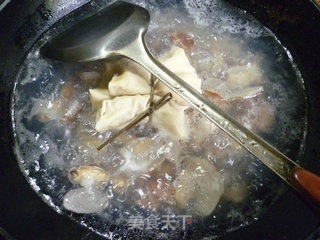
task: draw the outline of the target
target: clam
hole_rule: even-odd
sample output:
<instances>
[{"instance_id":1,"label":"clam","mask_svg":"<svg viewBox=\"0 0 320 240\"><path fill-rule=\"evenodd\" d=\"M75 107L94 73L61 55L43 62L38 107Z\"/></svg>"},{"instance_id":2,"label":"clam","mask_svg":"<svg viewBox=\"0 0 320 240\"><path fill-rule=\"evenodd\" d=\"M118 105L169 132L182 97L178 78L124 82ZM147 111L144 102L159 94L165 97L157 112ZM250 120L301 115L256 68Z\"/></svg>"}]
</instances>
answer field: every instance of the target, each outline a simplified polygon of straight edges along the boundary
<instances>
[{"instance_id":1,"label":"clam","mask_svg":"<svg viewBox=\"0 0 320 240\"><path fill-rule=\"evenodd\" d=\"M65 82L61 88L61 96L65 98L66 99L70 99L71 97L75 92L74 83L70 81Z\"/></svg>"},{"instance_id":2,"label":"clam","mask_svg":"<svg viewBox=\"0 0 320 240\"><path fill-rule=\"evenodd\" d=\"M236 86L246 87L254 83L261 83L262 79L262 74L260 69L256 64L252 64L250 63L244 66L235 66L228 69L227 74L227 81L231 84L235 85Z\"/></svg>"},{"instance_id":3,"label":"clam","mask_svg":"<svg viewBox=\"0 0 320 240\"><path fill-rule=\"evenodd\" d=\"M275 120L275 112L276 110L274 106L270 103L258 96L255 98L245 100L236 104L236 112L238 120L245 126L250 129L256 132L268 132L273 125Z\"/></svg>"},{"instance_id":4,"label":"clam","mask_svg":"<svg viewBox=\"0 0 320 240\"><path fill-rule=\"evenodd\" d=\"M198 158L194 158L192 159L187 159L184 163L184 165L180 173L174 182L174 186L175 192L174 197L177 205L181 208L187 210L191 214L195 216L202 217L210 215L215 208L218 203L223 191L223 179L221 175L215 168L212 163L204 159Z\"/></svg>"},{"instance_id":5,"label":"clam","mask_svg":"<svg viewBox=\"0 0 320 240\"><path fill-rule=\"evenodd\" d=\"M79 188L70 190L64 195L63 200L63 206L68 210L77 213L81 213L85 214L101 212L103 210L107 207L109 202L107 194L106 194L100 190L95 188L89 188L81 187L83 188Z\"/></svg>"},{"instance_id":6,"label":"clam","mask_svg":"<svg viewBox=\"0 0 320 240\"><path fill-rule=\"evenodd\" d=\"M96 149L100 144L101 146L102 142L96 135L93 135L88 132L81 132L79 135L78 140L79 138L79 146L83 146L88 147L94 149Z\"/></svg>"},{"instance_id":7,"label":"clam","mask_svg":"<svg viewBox=\"0 0 320 240\"><path fill-rule=\"evenodd\" d=\"M226 189L223 195L225 199L226 199L233 202L238 203L242 201L246 198L247 192L247 186L246 184L242 182L243 183L234 184Z\"/></svg>"},{"instance_id":8,"label":"clam","mask_svg":"<svg viewBox=\"0 0 320 240\"><path fill-rule=\"evenodd\" d=\"M123 172L122 172L118 174L111 179L111 183L115 192L120 193L124 191L126 189L128 180L128 175Z\"/></svg>"},{"instance_id":9,"label":"clam","mask_svg":"<svg viewBox=\"0 0 320 240\"><path fill-rule=\"evenodd\" d=\"M34 103L35 107L34 106L34 111L37 112L36 117L37 120L42 122L46 122L52 120L58 119L63 116L66 112L66 106L64 102L61 98L60 98L52 100L34 99Z\"/></svg>"},{"instance_id":10,"label":"clam","mask_svg":"<svg viewBox=\"0 0 320 240\"><path fill-rule=\"evenodd\" d=\"M174 189L173 188L173 179L175 176L176 167L174 163L166 159L146 173L142 174L136 179L133 191L134 201L140 206L145 209L154 210L159 209L160 206L165 205L172 205L174 201L173 200Z\"/></svg>"},{"instance_id":11,"label":"clam","mask_svg":"<svg viewBox=\"0 0 320 240\"><path fill-rule=\"evenodd\" d=\"M94 186L98 186L105 182L109 181L109 174L103 169L99 167L95 166L79 166L71 169L68 174L69 180L74 183L81 185L82 187L86 187L86 188Z\"/></svg>"},{"instance_id":12,"label":"clam","mask_svg":"<svg viewBox=\"0 0 320 240\"><path fill-rule=\"evenodd\" d=\"M169 37L171 42L177 46L184 49L189 55L194 46L194 41L191 35L186 34L188 33L180 32L172 32Z\"/></svg>"},{"instance_id":13,"label":"clam","mask_svg":"<svg viewBox=\"0 0 320 240\"><path fill-rule=\"evenodd\" d=\"M142 138L137 138L131 142L132 146L132 150L133 154L138 155L138 154L142 154L148 151L152 146L152 140L150 138L144 137Z\"/></svg>"},{"instance_id":14,"label":"clam","mask_svg":"<svg viewBox=\"0 0 320 240\"><path fill-rule=\"evenodd\" d=\"M93 71L89 71L85 72L79 73L79 78L83 81L87 83L95 83L101 78L101 74L99 72Z\"/></svg>"}]
</instances>

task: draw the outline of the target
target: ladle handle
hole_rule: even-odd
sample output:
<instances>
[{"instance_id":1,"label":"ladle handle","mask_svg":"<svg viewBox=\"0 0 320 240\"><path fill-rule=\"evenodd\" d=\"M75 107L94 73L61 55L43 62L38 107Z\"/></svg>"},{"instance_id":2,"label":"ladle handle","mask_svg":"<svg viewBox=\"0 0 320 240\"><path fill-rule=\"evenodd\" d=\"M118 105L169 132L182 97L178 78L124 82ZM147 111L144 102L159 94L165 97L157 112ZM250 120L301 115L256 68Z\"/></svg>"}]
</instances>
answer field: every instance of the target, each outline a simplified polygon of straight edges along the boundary
<instances>
[{"instance_id":1,"label":"ladle handle","mask_svg":"<svg viewBox=\"0 0 320 240\"><path fill-rule=\"evenodd\" d=\"M211 121L215 123L219 127L242 146L259 159L263 163L273 171L286 182L301 193L303 193L302 197L313 199L317 204L315 205L320 206L320 178L317 176L303 169L293 161L267 142L235 120L227 114L221 111L219 108L212 104L198 92L177 76L170 71L155 59L149 52L146 46L142 34L142 39L137 39L137 41L130 46L119 53L121 55L127 56L141 65L145 68L194 107Z\"/></svg>"},{"instance_id":2,"label":"ladle handle","mask_svg":"<svg viewBox=\"0 0 320 240\"><path fill-rule=\"evenodd\" d=\"M309 200L312 200L319 208L320 206L320 177L309 171L303 168L299 167L295 167L292 171L291 178L291 182L294 187L305 197Z\"/></svg>"}]
</instances>

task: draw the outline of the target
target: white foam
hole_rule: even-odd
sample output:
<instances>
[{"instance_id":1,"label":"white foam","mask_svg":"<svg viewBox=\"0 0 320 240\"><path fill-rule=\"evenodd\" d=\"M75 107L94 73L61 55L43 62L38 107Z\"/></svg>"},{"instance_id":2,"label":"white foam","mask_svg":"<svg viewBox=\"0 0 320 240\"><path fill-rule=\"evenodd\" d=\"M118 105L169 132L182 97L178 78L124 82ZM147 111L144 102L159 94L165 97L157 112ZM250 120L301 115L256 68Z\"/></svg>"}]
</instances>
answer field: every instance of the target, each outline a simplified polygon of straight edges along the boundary
<instances>
[{"instance_id":1,"label":"white foam","mask_svg":"<svg viewBox=\"0 0 320 240\"><path fill-rule=\"evenodd\" d=\"M239 17L239 14L244 14L240 10L236 11L227 4L220 0L213 0L215 1L207 0L183 0L184 4L188 12L194 19L196 24L207 27L214 28L213 32L220 33L230 33L235 34L244 33L252 37L259 37L264 34L268 33L258 25L257 22L252 19L245 19Z\"/></svg>"}]
</instances>

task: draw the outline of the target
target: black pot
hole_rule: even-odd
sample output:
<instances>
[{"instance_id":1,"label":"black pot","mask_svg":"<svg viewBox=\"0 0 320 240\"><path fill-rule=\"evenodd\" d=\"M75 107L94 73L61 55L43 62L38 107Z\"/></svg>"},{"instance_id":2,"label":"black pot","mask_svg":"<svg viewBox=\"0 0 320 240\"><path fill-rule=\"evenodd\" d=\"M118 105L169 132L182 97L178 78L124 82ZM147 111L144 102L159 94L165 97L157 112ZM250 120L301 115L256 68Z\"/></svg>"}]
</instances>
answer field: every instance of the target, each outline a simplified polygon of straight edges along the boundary
<instances>
[{"instance_id":1,"label":"black pot","mask_svg":"<svg viewBox=\"0 0 320 240\"><path fill-rule=\"evenodd\" d=\"M3 2L9 4L0 11L0 100L1 104L0 117L1 121L0 150L0 181L1 185L0 204L0 240L2 235L8 239L10 234L14 239L96 239L102 238L64 216L56 213L43 202L30 187L20 171L13 152L13 138L11 128L10 99L16 76L21 64L35 41L54 23L63 16L87 2L88 0L69 1L61 0L56 9L48 9L45 1L12 0ZM261 0L227 0L232 4L246 10L271 30L289 50L292 54L304 78L308 100L308 132L303 166L320 175L320 129L317 125L320 121L320 71L319 67L320 59L320 13L312 2L295 0ZM304 239L316 228L320 221L316 213L303 202L295 193L289 190L272 206L264 217L255 223L226 235L222 239ZM184 238L198 238L188 231ZM110 226L110 232L116 231L116 226Z\"/></svg>"}]
</instances>

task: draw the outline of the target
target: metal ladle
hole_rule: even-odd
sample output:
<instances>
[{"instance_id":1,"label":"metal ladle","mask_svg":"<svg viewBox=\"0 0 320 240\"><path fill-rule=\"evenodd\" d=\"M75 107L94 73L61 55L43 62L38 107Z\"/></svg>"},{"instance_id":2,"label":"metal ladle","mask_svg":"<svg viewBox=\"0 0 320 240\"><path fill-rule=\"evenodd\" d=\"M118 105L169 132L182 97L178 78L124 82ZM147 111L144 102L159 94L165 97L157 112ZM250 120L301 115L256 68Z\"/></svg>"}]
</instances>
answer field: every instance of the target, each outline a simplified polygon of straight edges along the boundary
<instances>
[{"instance_id":1,"label":"metal ladle","mask_svg":"<svg viewBox=\"0 0 320 240\"><path fill-rule=\"evenodd\" d=\"M193 88L187 84L180 78L171 72L153 57L148 50L144 40L150 18L148 11L140 6L120 1L113 4L91 16L79 22L44 45L41 49L41 54L46 57L67 62L87 62L124 56L133 60L141 65L205 116L213 122L282 178L286 182L305 196L315 201L320 207L320 178L314 174L302 168L275 148L258 136L246 128L215 106L210 103L200 94Z\"/></svg>"}]
</instances>

